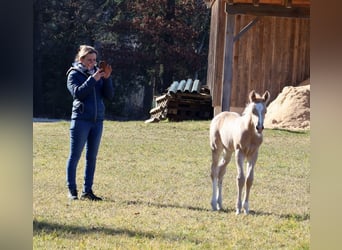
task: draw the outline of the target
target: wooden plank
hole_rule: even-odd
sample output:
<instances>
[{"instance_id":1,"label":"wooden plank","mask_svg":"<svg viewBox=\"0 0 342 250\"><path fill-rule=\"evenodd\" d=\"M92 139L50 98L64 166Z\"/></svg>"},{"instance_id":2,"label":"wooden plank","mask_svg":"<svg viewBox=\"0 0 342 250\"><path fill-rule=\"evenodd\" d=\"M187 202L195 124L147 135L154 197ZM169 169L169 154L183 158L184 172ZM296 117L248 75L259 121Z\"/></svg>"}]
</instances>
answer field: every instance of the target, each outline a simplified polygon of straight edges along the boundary
<instances>
[{"instance_id":1,"label":"wooden plank","mask_svg":"<svg viewBox=\"0 0 342 250\"><path fill-rule=\"evenodd\" d=\"M309 18L310 16L310 8L306 7L297 7L287 8L283 6L266 4L259 4L259 6L255 6L250 4L239 3L239 4L230 5L226 4L226 9L227 13L234 15L237 14L241 14L259 16L271 16L286 17L305 18Z\"/></svg>"},{"instance_id":2,"label":"wooden plank","mask_svg":"<svg viewBox=\"0 0 342 250\"><path fill-rule=\"evenodd\" d=\"M252 46L253 46L254 39L246 39L247 41L246 47L244 48L248 48L250 49L246 50L246 61L247 59L245 72L246 76L246 83L242 86L240 87L243 87L243 96L246 96L245 92L249 92L247 91L252 88L252 69L253 67L252 62L252 58L254 50ZM249 22L250 16L245 16L245 22Z\"/></svg>"},{"instance_id":3,"label":"wooden plank","mask_svg":"<svg viewBox=\"0 0 342 250\"><path fill-rule=\"evenodd\" d=\"M222 98L222 70L224 49L225 29L225 20L226 16L224 7L225 5L224 1L215 1L212 7L211 17L210 38L209 45L208 62L207 81L207 85L209 86L213 101L213 107L217 106L221 106Z\"/></svg>"},{"instance_id":4,"label":"wooden plank","mask_svg":"<svg viewBox=\"0 0 342 250\"><path fill-rule=\"evenodd\" d=\"M252 1L254 6L259 6L259 0L254 0Z\"/></svg>"},{"instance_id":5,"label":"wooden plank","mask_svg":"<svg viewBox=\"0 0 342 250\"><path fill-rule=\"evenodd\" d=\"M248 46L249 36L245 36L244 38L240 40L240 47L239 64L238 69L240 73L240 81L235 83L236 86L237 84L237 96L236 94L237 102L240 103L242 98L243 99L244 99L246 88L248 88L248 74L249 76L247 65L248 67L248 50L245 49L249 47ZM239 29L245 25L248 21L248 17L246 15L242 15Z\"/></svg>"},{"instance_id":6,"label":"wooden plank","mask_svg":"<svg viewBox=\"0 0 342 250\"><path fill-rule=\"evenodd\" d=\"M303 60L303 63L302 76L300 80L302 81L302 79L305 80L309 78L310 74L310 44L311 43L307 42L307 38L310 38L310 29L309 20L303 20L303 24L301 29L302 37L301 44L302 42L303 50L302 56Z\"/></svg>"},{"instance_id":7,"label":"wooden plank","mask_svg":"<svg viewBox=\"0 0 342 250\"><path fill-rule=\"evenodd\" d=\"M215 99L214 94L215 96L214 87L215 89L215 84L214 73L216 69L215 68L216 53L217 33L218 26L217 24L218 14L216 9L212 7L211 11L210 32L209 46L208 57L207 79L207 84L213 97L213 99Z\"/></svg>"},{"instance_id":8,"label":"wooden plank","mask_svg":"<svg viewBox=\"0 0 342 250\"><path fill-rule=\"evenodd\" d=\"M305 61L306 67L304 79L308 79L310 76L310 20L306 20L305 24L306 34L305 38L304 39L305 44L307 48L306 51L305 55L304 55L306 59Z\"/></svg>"},{"instance_id":9,"label":"wooden plank","mask_svg":"<svg viewBox=\"0 0 342 250\"><path fill-rule=\"evenodd\" d=\"M300 41L302 41L303 33L300 31L304 30L302 28L302 20L298 20L299 26L298 41L299 39L298 48L298 63L297 74L296 81L293 83L298 84L300 80L301 79L302 79L304 65L303 54L303 43Z\"/></svg>"},{"instance_id":10,"label":"wooden plank","mask_svg":"<svg viewBox=\"0 0 342 250\"><path fill-rule=\"evenodd\" d=\"M285 84L291 84L292 82L293 74L294 60L293 61L294 55L294 45L295 35L294 37L295 23L298 21L295 19L291 19L289 26L289 42L289 49L288 47L289 53L289 58L288 67L289 71L287 74L287 79Z\"/></svg>"},{"instance_id":11,"label":"wooden plank","mask_svg":"<svg viewBox=\"0 0 342 250\"><path fill-rule=\"evenodd\" d=\"M262 78L263 74L262 72L265 70L264 62L263 64L264 58L263 47L264 43L266 40L264 36L264 26L265 28L264 22L264 18L261 18L261 19L258 25L258 30L257 34L259 37L259 47L258 45L259 51L259 57L258 55L259 62L258 66L259 70L258 77L258 81L259 81L261 85L263 90L267 90L265 89L267 88L263 77Z\"/></svg>"},{"instance_id":12,"label":"wooden plank","mask_svg":"<svg viewBox=\"0 0 342 250\"><path fill-rule=\"evenodd\" d=\"M165 101L167 101L168 97L168 95L164 94L164 95L157 97L156 100L157 104L159 104Z\"/></svg>"},{"instance_id":13,"label":"wooden plank","mask_svg":"<svg viewBox=\"0 0 342 250\"><path fill-rule=\"evenodd\" d=\"M216 0L204 0L205 4L206 4L207 8L211 8L215 1Z\"/></svg>"},{"instance_id":14,"label":"wooden plank","mask_svg":"<svg viewBox=\"0 0 342 250\"><path fill-rule=\"evenodd\" d=\"M285 0L284 6L287 8L292 8L292 0Z\"/></svg>"},{"instance_id":15,"label":"wooden plank","mask_svg":"<svg viewBox=\"0 0 342 250\"><path fill-rule=\"evenodd\" d=\"M224 0L230 5L242 3L249 4L257 5L258 4L269 4L283 6L292 7L290 6L295 6L310 7L311 3L311 0L257 0L259 1L253 0ZM206 2L210 0L204 0Z\"/></svg>"},{"instance_id":16,"label":"wooden plank","mask_svg":"<svg viewBox=\"0 0 342 250\"><path fill-rule=\"evenodd\" d=\"M216 56L217 56L216 72L215 79L215 83L217 88L216 99L216 103L220 106L222 106L222 101L223 79L223 72L224 58L225 40L226 20L225 5L224 1L219 1L218 8L219 17L218 23L219 27L217 37L218 35L218 47Z\"/></svg>"},{"instance_id":17,"label":"wooden plank","mask_svg":"<svg viewBox=\"0 0 342 250\"><path fill-rule=\"evenodd\" d=\"M252 66L251 64L252 70L252 76L251 78L252 82L252 86L254 83L256 87L255 89L259 91L259 92L263 91L263 84L262 80L260 76L261 55L261 51L262 45L261 47L260 40L263 38L260 34L260 27L259 22L255 27L255 28L251 30L251 35L254 37L252 45L253 52L252 57ZM253 87L252 87L246 91L249 93ZM261 19L260 17L259 20ZM246 98L245 101L247 100Z\"/></svg>"},{"instance_id":18,"label":"wooden plank","mask_svg":"<svg viewBox=\"0 0 342 250\"><path fill-rule=\"evenodd\" d=\"M277 74L276 69L277 66L276 63L275 59L277 55L276 54L276 41L277 35L275 17L270 17L271 21L271 34L270 45L268 45L272 48L271 51L271 61L269 67L270 75L270 83L269 88L271 93L274 93L275 91L277 83L275 79ZM272 66L271 68L270 66L271 64Z\"/></svg>"},{"instance_id":19,"label":"wooden plank","mask_svg":"<svg viewBox=\"0 0 342 250\"><path fill-rule=\"evenodd\" d=\"M272 85L271 76L271 68L270 66L272 62L272 52L273 48L271 47L271 43L273 38L272 27L272 21L271 17L265 17L264 20L265 25L264 32L264 40L265 42L263 46L263 52L265 56L264 58L263 65L263 78L265 82L266 86L268 86L270 92L272 93L270 87Z\"/></svg>"},{"instance_id":20,"label":"wooden plank","mask_svg":"<svg viewBox=\"0 0 342 250\"><path fill-rule=\"evenodd\" d=\"M240 77L239 62L240 54L241 54L239 50L240 46L240 41L239 39L234 42L233 51L233 83L231 87L231 93L230 106L236 106L236 103L238 103L238 99L239 95L237 94L239 85L238 84L234 84L234 82L240 82ZM241 15L235 15L235 31L240 30L241 25L240 24L241 19Z\"/></svg>"},{"instance_id":21,"label":"wooden plank","mask_svg":"<svg viewBox=\"0 0 342 250\"><path fill-rule=\"evenodd\" d=\"M294 25L293 35L294 37L293 54L293 58L292 73L292 77L291 82L294 83L297 81L297 76L298 62L298 58L299 40L299 31L300 33L299 27L299 23L297 19Z\"/></svg>"},{"instance_id":22,"label":"wooden plank","mask_svg":"<svg viewBox=\"0 0 342 250\"><path fill-rule=\"evenodd\" d=\"M273 77L273 92L279 92L279 87L281 83L281 79L282 65L283 61L282 60L282 47L281 38L283 35L284 30L280 27L280 19L282 18L277 18L273 17L275 27L274 42L273 40L274 52L275 52L273 60L273 64L272 64L274 68L273 71L274 72Z\"/></svg>"},{"instance_id":23,"label":"wooden plank","mask_svg":"<svg viewBox=\"0 0 342 250\"><path fill-rule=\"evenodd\" d=\"M295 6L295 5L302 6L311 6L311 0L292 0L292 5Z\"/></svg>"},{"instance_id":24,"label":"wooden plank","mask_svg":"<svg viewBox=\"0 0 342 250\"><path fill-rule=\"evenodd\" d=\"M280 83L281 81L281 86L278 87L282 89L284 84L285 84L289 83L288 78L287 80L290 71L289 69L289 65L290 45L289 47L290 41L291 32L290 25L290 21L294 19L286 18L282 18L281 21L281 30L282 28L281 36L282 52L281 50L282 56L282 61L281 78Z\"/></svg>"},{"instance_id":25,"label":"wooden plank","mask_svg":"<svg viewBox=\"0 0 342 250\"><path fill-rule=\"evenodd\" d=\"M268 4L284 6L288 3L286 2L291 2L292 6L306 6L306 7L311 5L311 0L258 0L259 4ZM224 0L227 2L231 4L240 4L238 3L253 4L254 2L254 0Z\"/></svg>"},{"instance_id":26,"label":"wooden plank","mask_svg":"<svg viewBox=\"0 0 342 250\"><path fill-rule=\"evenodd\" d=\"M222 111L229 111L230 103L231 92L232 80L232 75L233 69L232 65L233 61L233 49L234 29L235 17L236 16L227 14L226 23L226 40L224 53L223 74L223 83L222 104Z\"/></svg>"}]
</instances>

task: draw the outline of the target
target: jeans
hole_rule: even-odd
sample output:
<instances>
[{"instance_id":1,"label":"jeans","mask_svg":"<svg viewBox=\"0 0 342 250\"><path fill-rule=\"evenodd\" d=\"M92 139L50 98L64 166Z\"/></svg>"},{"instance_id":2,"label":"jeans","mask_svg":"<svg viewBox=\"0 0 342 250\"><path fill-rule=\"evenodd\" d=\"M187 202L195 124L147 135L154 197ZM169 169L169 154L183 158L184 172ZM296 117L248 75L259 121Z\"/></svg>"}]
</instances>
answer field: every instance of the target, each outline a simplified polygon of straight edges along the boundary
<instances>
[{"instance_id":1,"label":"jeans","mask_svg":"<svg viewBox=\"0 0 342 250\"><path fill-rule=\"evenodd\" d=\"M103 128L103 121L99 121L95 122L82 120L71 120L70 127L70 153L69 157L67 161L66 172L66 177L67 187L71 190L77 190L76 179L76 169L84 147L86 144L86 159L84 171L84 179L83 192L88 192L92 190L94 176L96 165L96 160L99 147L101 139Z\"/></svg>"}]
</instances>

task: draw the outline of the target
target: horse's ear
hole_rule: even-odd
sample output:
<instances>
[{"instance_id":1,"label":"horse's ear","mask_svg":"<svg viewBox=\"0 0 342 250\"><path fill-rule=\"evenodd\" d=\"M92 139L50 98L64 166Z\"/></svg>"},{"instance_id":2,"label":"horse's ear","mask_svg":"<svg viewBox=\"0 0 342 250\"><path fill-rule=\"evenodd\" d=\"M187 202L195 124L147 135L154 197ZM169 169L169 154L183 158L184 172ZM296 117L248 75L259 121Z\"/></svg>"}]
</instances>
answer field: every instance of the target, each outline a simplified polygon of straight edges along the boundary
<instances>
[{"instance_id":1,"label":"horse's ear","mask_svg":"<svg viewBox=\"0 0 342 250\"><path fill-rule=\"evenodd\" d=\"M255 90L252 90L249 94L249 101L251 102L255 102L256 98L256 94Z\"/></svg>"},{"instance_id":2,"label":"horse's ear","mask_svg":"<svg viewBox=\"0 0 342 250\"><path fill-rule=\"evenodd\" d=\"M268 105L268 103L270 100L270 92L266 90L262 97L266 105L267 103Z\"/></svg>"}]
</instances>

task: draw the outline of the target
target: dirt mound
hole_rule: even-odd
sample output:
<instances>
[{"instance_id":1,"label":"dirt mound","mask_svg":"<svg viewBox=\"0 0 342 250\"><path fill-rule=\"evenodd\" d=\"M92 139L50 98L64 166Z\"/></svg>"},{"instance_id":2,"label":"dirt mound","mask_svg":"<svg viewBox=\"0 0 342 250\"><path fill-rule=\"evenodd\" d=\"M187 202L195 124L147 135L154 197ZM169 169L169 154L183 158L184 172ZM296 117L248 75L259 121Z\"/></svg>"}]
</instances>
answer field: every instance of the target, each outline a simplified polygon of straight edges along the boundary
<instances>
[{"instance_id":1,"label":"dirt mound","mask_svg":"<svg viewBox=\"0 0 342 250\"><path fill-rule=\"evenodd\" d=\"M268 107L267 112L264 123L265 128L275 128L295 130L310 129L310 81L306 80L297 87L288 86L283 88L282 92L278 95L276 99L270 103Z\"/></svg>"}]
</instances>

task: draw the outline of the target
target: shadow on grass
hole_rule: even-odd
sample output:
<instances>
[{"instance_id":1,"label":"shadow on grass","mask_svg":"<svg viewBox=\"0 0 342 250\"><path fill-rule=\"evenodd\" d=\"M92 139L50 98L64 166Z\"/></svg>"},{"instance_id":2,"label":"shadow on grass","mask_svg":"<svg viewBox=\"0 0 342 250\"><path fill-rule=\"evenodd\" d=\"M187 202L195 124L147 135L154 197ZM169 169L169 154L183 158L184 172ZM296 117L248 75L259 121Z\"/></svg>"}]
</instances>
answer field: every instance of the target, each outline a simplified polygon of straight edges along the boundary
<instances>
[{"instance_id":1,"label":"shadow on grass","mask_svg":"<svg viewBox=\"0 0 342 250\"><path fill-rule=\"evenodd\" d=\"M125 203L128 205L138 205L151 206L159 208L175 208L192 210L197 211L206 211L204 212L213 211L210 209L208 209L200 207L188 206L184 205L168 204L156 203L152 202L140 201L126 201Z\"/></svg>"},{"instance_id":2,"label":"shadow on grass","mask_svg":"<svg viewBox=\"0 0 342 250\"><path fill-rule=\"evenodd\" d=\"M137 232L126 229L120 229L100 227L88 227L90 228L80 226L72 225L67 225L55 223L48 222L38 221L34 219L33 222L33 231L34 235L38 234L41 232L47 233L58 232L62 233L81 234L99 233L100 232L110 235L126 235L131 237L142 236L148 238L155 238L154 234L143 232Z\"/></svg>"},{"instance_id":3,"label":"shadow on grass","mask_svg":"<svg viewBox=\"0 0 342 250\"><path fill-rule=\"evenodd\" d=\"M310 133L310 130L296 130L286 129L278 128L274 128L272 129L268 129L271 130L278 131L282 131L294 134L306 134Z\"/></svg>"},{"instance_id":4,"label":"shadow on grass","mask_svg":"<svg viewBox=\"0 0 342 250\"><path fill-rule=\"evenodd\" d=\"M304 213L306 214L300 214L302 215L296 214L286 214L280 215L281 218L290 219L291 219L295 220L299 222L299 221L303 221L310 220L310 214Z\"/></svg>"},{"instance_id":5,"label":"shadow on grass","mask_svg":"<svg viewBox=\"0 0 342 250\"><path fill-rule=\"evenodd\" d=\"M151 206L159 208L175 208L192 210L196 211L209 212L230 213L235 213L235 209L225 208L218 211L214 211L210 208L206 209L206 208L190 206L183 205L167 204L156 203L143 201L126 201L125 203L128 205L138 205ZM304 214L279 214L268 212L250 210L249 213L250 216L275 216L286 219L292 219L298 221L298 222L308 220L310 219L310 215L306 213ZM243 211L240 215L244 215Z\"/></svg>"},{"instance_id":6,"label":"shadow on grass","mask_svg":"<svg viewBox=\"0 0 342 250\"><path fill-rule=\"evenodd\" d=\"M74 235L89 234L103 234L115 236L126 236L134 238L143 238L152 239L161 238L170 241L177 241L184 240L198 244L202 242L199 240L189 238L183 235L177 235L156 233L140 231L133 231L128 229L120 228L96 227L92 226L88 227L55 223L34 220L33 221L33 235L48 234L57 234L61 237L69 238Z\"/></svg>"},{"instance_id":7,"label":"shadow on grass","mask_svg":"<svg viewBox=\"0 0 342 250\"><path fill-rule=\"evenodd\" d=\"M305 221L310 219L310 215L306 213L304 214L278 214L269 212L265 212L259 211L250 210L250 211L249 215L258 216L276 216L285 219L292 219L298 222Z\"/></svg>"},{"instance_id":8,"label":"shadow on grass","mask_svg":"<svg viewBox=\"0 0 342 250\"><path fill-rule=\"evenodd\" d=\"M166 204L157 203L142 201L126 201L126 204L129 205L138 205L151 206L159 208L174 208L191 210L195 211L208 212L230 213L235 213L235 209L224 208L218 211L213 211L211 208L209 202L208 204L208 208L198 207L184 205Z\"/></svg>"}]
</instances>

